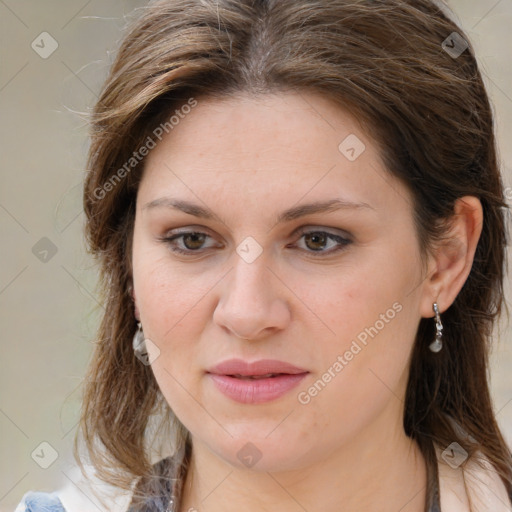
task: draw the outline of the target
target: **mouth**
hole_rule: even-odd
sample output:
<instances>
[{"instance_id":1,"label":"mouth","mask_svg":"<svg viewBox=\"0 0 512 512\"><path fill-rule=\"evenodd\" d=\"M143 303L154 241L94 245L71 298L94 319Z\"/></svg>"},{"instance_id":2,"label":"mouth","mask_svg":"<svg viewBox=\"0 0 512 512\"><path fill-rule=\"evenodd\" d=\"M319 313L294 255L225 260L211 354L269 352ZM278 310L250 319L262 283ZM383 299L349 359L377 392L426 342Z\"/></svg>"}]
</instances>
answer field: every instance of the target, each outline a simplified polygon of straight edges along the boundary
<instances>
[{"instance_id":1,"label":"mouth","mask_svg":"<svg viewBox=\"0 0 512 512\"><path fill-rule=\"evenodd\" d=\"M272 378L282 375L289 375L291 374L277 373L268 373L270 374L258 375L243 375L239 374L227 375L229 377L241 379L246 380L256 380Z\"/></svg>"},{"instance_id":2,"label":"mouth","mask_svg":"<svg viewBox=\"0 0 512 512\"><path fill-rule=\"evenodd\" d=\"M239 359L233 359L220 363L206 372L213 382L218 390L230 399L240 403L249 404L255 404L267 402L277 399L291 391L310 371L281 361L271 360L262 360L250 363Z\"/></svg>"},{"instance_id":3,"label":"mouth","mask_svg":"<svg viewBox=\"0 0 512 512\"><path fill-rule=\"evenodd\" d=\"M296 366L289 363L277 360L260 360L252 362L245 361L241 359L231 359L221 362L206 372L208 373L229 376L239 378L272 378L281 375L295 375L309 372L307 370Z\"/></svg>"}]
</instances>

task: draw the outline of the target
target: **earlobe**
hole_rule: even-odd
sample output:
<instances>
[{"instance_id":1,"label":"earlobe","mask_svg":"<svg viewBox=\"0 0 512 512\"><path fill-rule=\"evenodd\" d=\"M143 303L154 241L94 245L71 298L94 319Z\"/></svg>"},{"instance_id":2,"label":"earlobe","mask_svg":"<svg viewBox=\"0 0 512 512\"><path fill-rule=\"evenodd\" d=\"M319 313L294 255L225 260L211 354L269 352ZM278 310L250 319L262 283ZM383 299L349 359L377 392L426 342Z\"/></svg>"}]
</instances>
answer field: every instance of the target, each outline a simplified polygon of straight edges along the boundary
<instances>
[{"instance_id":1,"label":"earlobe","mask_svg":"<svg viewBox=\"0 0 512 512\"><path fill-rule=\"evenodd\" d=\"M441 313L451 306L469 276L472 266L477 245L481 234L483 221L483 210L480 200L473 196L464 196L456 201L452 218L443 239L437 246L435 252L432 256L432 262L431 271L427 277L424 300L421 309L422 316L429 318L434 316L432 305L436 301Z\"/></svg>"}]
</instances>

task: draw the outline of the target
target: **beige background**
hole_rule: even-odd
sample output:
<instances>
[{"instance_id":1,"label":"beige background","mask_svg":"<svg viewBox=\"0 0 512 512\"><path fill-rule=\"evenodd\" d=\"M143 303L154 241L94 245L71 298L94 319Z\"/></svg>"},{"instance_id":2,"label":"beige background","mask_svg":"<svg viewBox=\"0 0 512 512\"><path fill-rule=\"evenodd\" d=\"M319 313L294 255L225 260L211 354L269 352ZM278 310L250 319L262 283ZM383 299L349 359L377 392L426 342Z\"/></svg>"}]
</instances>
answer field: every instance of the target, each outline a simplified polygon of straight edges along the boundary
<instances>
[{"instance_id":1,"label":"beige background","mask_svg":"<svg viewBox=\"0 0 512 512\"><path fill-rule=\"evenodd\" d=\"M0 383L0 511L12 510L27 490L54 490L63 484L80 496L70 454L80 403L80 385L91 350L91 341L98 317L95 287L96 272L85 252L82 238L81 187L88 141L85 122L77 112L87 112L94 102L121 33L125 14L146 2L134 0L85 1L0 0L0 88L2 168L0 175L0 234L1 238L0 305L2 348ZM510 50L512 46L512 0L452 0L450 4L475 46L493 101L506 183L512 204L512 68ZM512 447L512 329L504 325L493 357L492 388L498 420ZM30 45L45 30L57 41L58 47L52 55L43 60ZM39 446L46 441L58 452L58 459L47 469L41 468L32 457L41 463L50 461L51 449ZM48 250L46 263L35 256L38 250ZM511 303L510 284L507 284L509 308ZM47 38L46 50L52 47Z\"/></svg>"}]
</instances>

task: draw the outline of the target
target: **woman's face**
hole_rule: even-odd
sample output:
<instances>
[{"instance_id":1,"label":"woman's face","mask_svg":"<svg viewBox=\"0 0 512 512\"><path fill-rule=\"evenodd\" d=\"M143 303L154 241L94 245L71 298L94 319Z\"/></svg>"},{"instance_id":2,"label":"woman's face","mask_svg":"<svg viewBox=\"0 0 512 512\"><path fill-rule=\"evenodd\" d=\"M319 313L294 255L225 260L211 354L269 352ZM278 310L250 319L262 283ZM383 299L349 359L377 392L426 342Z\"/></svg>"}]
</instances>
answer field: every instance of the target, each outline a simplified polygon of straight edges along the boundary
<instances>
[{"instance_id":1,"label":"woman's face","mask_svg":"<svg viewBox=\"0 0 512 512\"><path fill-rule=\"evenodd\" d=\"M364 434L377 443L402 428L402 411L410 355L426 295L410 194L404 186L385 171L376 147L357 121L333 103L314 93L283 93L256 98L243 95L220 100L199 97L195 107L187 111L149 154L138 193L133 245L134 290L155 378L170 407L190 432L194 443L236 466L272 470L303 467L326 458Z\"/></svg>"}]
</instances>

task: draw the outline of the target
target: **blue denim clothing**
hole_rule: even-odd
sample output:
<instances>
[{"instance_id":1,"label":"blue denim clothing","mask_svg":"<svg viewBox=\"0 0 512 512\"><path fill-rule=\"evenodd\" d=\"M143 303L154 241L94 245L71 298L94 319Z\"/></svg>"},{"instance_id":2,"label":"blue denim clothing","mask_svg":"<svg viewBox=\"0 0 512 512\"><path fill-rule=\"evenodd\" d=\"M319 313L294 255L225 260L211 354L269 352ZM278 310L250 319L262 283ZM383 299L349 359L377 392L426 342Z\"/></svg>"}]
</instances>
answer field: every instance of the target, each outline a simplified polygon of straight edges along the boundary
<instances>
[{"instance_id":1,"label":"blue denim clothing","mask_svg":"<svg viewBox=\"0 0 512 512\"><path fill-rule=\"evenodd\" d=\"M22 500L14 512L66 512L60 500L55 492L51 493L30 491L23 496Z\"/></svg>"}]
</instances>

